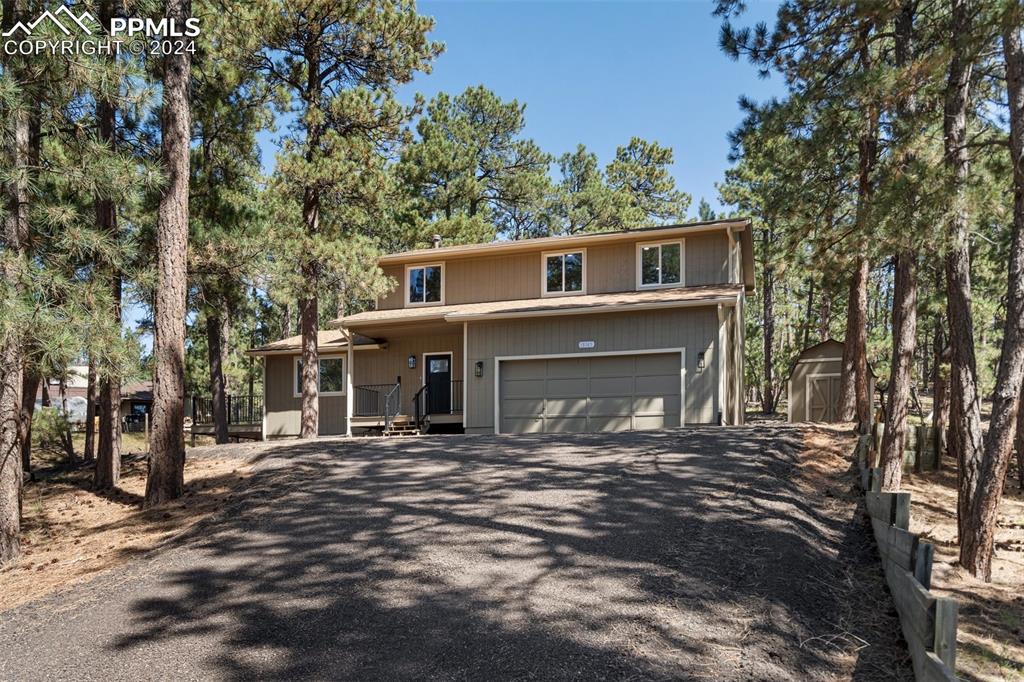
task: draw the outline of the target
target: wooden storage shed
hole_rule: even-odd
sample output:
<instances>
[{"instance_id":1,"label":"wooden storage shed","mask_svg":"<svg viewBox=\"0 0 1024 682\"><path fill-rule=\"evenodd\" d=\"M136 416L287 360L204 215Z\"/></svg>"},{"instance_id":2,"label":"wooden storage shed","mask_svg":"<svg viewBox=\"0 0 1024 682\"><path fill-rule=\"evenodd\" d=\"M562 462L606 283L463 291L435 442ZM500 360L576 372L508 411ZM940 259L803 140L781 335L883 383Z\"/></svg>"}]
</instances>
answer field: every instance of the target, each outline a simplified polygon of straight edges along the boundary
<instances>
[{"instance_id":1,"label":"wooden storage shed","mask_svg":"<svg viewBox=\"0 0 1024 682\"><path fill-rule=\"evenodd\" d=\"M789 422L838 422L839 387L842 369L843 343L832 338L804 349L792 367L788 381L788 406L787 413ZM875 379L869 368L869 395L873 396Z\"/></svg>"}]
</instances>

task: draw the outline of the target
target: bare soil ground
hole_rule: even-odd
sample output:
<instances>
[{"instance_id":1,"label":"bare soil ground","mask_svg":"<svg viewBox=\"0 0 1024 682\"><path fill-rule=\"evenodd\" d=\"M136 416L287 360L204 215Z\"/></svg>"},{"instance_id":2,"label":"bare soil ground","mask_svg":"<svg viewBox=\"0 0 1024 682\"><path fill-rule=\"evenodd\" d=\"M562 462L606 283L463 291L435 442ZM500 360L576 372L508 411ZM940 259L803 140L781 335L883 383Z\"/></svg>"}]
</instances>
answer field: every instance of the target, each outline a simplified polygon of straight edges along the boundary
<instances>
[{"instance_id":1,"label":"bare soil ground","mask_svg":"<svg viewBox=\"0 0 1024 682\"><path fill-rule=\"evenodd\" d=\"M458 679L546 679L877 680L909 679L909 669L874 547L852 491L847 444L826 430L820 441L801 427L782 425L612 434L498 437L439 437L292 442L261 453L262 446L240 446L257 461L248 490L199 532L62 593L10 610L0 620L0 650L20 652L16 658L0 657L0 679ZM204 456L217 460L229 451L211 447Z\"/></svg>"},{"instance_id":2,"label":"bare soil ground","mask_svg":"<svg viewBox=\"0 0 1024 682\"><path fill-rule=\"evenodd\" d=\"M185 478L186 493L181 501L145 511L141 509L146 477L146 460L144 454L130 454L123 457L121 484L111 492L92 490L92 467L88 465L69 466L62 463L63 453L36 451L36 480L26 484L23 499L23 517L22 556L15 562L0 569L0 612L92 578L101 572L116 568L186 532L219 511L247 484L251 469L236 456L196 456L201 450L194 450L186 460ZM126 450L140 451L145 444L126 437Z\"/></svg>"},{"instance_id":3,"label":"bare soil ground","mask_svg":"<svg viewBox=\"0 0 1024 682\"><path fill-rule=\"evenodd\" d=\"M935 544L935 561L933 573L933 590L939 594L956 598L960 602L957 659L957 673L962 679L987 681L1024 680L1024 498L1016 483L1016 470L1011 470L1000 509L993 567L993 582L985 583L975 579L956 565L958 553L956 517L957 486L955 464L950 458L945 458L943 470L904 476L904 488L911 493L911 530Z\"/></svg>"}]
</instances>

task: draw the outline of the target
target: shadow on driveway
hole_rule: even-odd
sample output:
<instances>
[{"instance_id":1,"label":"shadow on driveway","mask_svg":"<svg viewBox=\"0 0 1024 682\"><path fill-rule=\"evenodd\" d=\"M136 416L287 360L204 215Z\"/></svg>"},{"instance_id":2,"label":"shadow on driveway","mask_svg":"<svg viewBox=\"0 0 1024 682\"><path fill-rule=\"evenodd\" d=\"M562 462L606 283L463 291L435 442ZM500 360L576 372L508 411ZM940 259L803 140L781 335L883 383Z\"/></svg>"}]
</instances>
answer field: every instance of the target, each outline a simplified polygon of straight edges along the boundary
<instances>
[{"instance_id":1,"label":"shadow on driveway","mask_svg":"<svg viewBox=\"0 0 1024 682\"><path fill-rule=\"evenodd\" d=\"M4 677L39 677L77 670L76 677L178 677L306 679L596 679L891 679L905 661L893 617L869 615L873 601L884 600L877 557L851 500L810 499L794 485L803 431L784 426L571 436L453 437L296 443L265 452L247 498L188 544L156 556L118 582L99 580L82 587L105 595L90 601L58 600L66 615L51 621L56 604L39 605L16 616L35 636L13 625L0 626L0 643L6 651L26 650L25 665L0 670Z\"/></svg>"}]
</instances>

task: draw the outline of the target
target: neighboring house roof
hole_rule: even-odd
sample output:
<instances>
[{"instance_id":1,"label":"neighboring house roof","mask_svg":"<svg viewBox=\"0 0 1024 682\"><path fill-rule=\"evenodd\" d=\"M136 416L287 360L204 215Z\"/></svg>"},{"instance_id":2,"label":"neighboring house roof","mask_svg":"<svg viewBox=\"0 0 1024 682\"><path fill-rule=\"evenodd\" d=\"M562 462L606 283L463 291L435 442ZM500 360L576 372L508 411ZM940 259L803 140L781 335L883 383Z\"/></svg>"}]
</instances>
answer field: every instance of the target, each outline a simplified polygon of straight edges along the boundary
<instances>
[{"instance_id":1,"label":"neighboring house roof","mask_svg":"<svg viewBox=\"0 0 1024 682\"><path fill-rule=\"evenodd\" d=\"M527 299L367 311L332 321L330 325L350 328L356 325L371 323L403 323L433 320L456 322L477 319L490 319L514 317L533 317L551 314L561 315L612 312L623 309L640 310L647 308L666 308L719 303L732 304L744 293L743 284L686 287L651 290Z\"/></svg>"},{"instance_id":2,"label":"neighboring house roof","mask_svg":"<svg viewBox=\"0 0 1024 682\"><path fill-rule=\"evenodd\" d=\"M153 387L152 382L136 382L138 383L127 384L121 387L121 399L143 402L151 402L153 399Z\"/></svg>"},{"instance_id":3,"label":"neighboring house roof","mask_svg":"<svg viewBox=\"0 0 1024 682\"><path fill-rule=\"evenodd\" d=\"M246 354L252 356L259 356L283 354L288 355L297 353L301 351L302 335L297 335L266 344L262 346L248 350ZM334 329L318 331L318 353L347 351L347 336L342 330ZM355 347L377 347L377 340L361 335L355 335Z\"/></svg>"},{"instance_id":4,"label":"neighboring house roof","mask_svg":"<svg viewBox=\"0 0 1024 682\"><path fill-rule=\"evenodd\" d=\"M595 232L576 235L537 238L414 250L382 256L378 261L381 265L403 264L418 261L501 254L567 246L620 241L635 239L638 235L655 239L665 237L705 233L728 229L736 233L742 244L743 267L745 283L748 292L754 289L753 244L749 218L739 218L641 228L610 232Z\"/></svg>"}]
</instances>

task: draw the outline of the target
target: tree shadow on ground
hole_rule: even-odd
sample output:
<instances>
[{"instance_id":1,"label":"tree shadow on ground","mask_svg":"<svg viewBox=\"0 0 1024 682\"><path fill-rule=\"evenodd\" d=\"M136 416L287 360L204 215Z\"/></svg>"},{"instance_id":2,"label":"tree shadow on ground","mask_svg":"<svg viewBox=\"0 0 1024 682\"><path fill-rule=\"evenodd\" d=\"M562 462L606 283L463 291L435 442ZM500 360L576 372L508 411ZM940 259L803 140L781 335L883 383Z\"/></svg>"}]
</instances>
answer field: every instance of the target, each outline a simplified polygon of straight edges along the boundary
<instances>
[{"instance_id":1,"label":"tree shadow on ground","mask_svg":"<svg viewBox=\"0 0 1024 682\"><path fill-rule=\"evenodd\" d=\"M851 502L827 504L807 496L795 483L802 430L781 426L572 436L456 437L299 443L264 452L249 495L223 519L195 536L188 564L162 573L147 596L130 603L130 618L106 652L111 655L208 641L203 666L222 678L457 679L830 679L842 674L891 680L900 659L898 622L865 607L880 589L878 559Z\"/></svg>"}]
</instances>

